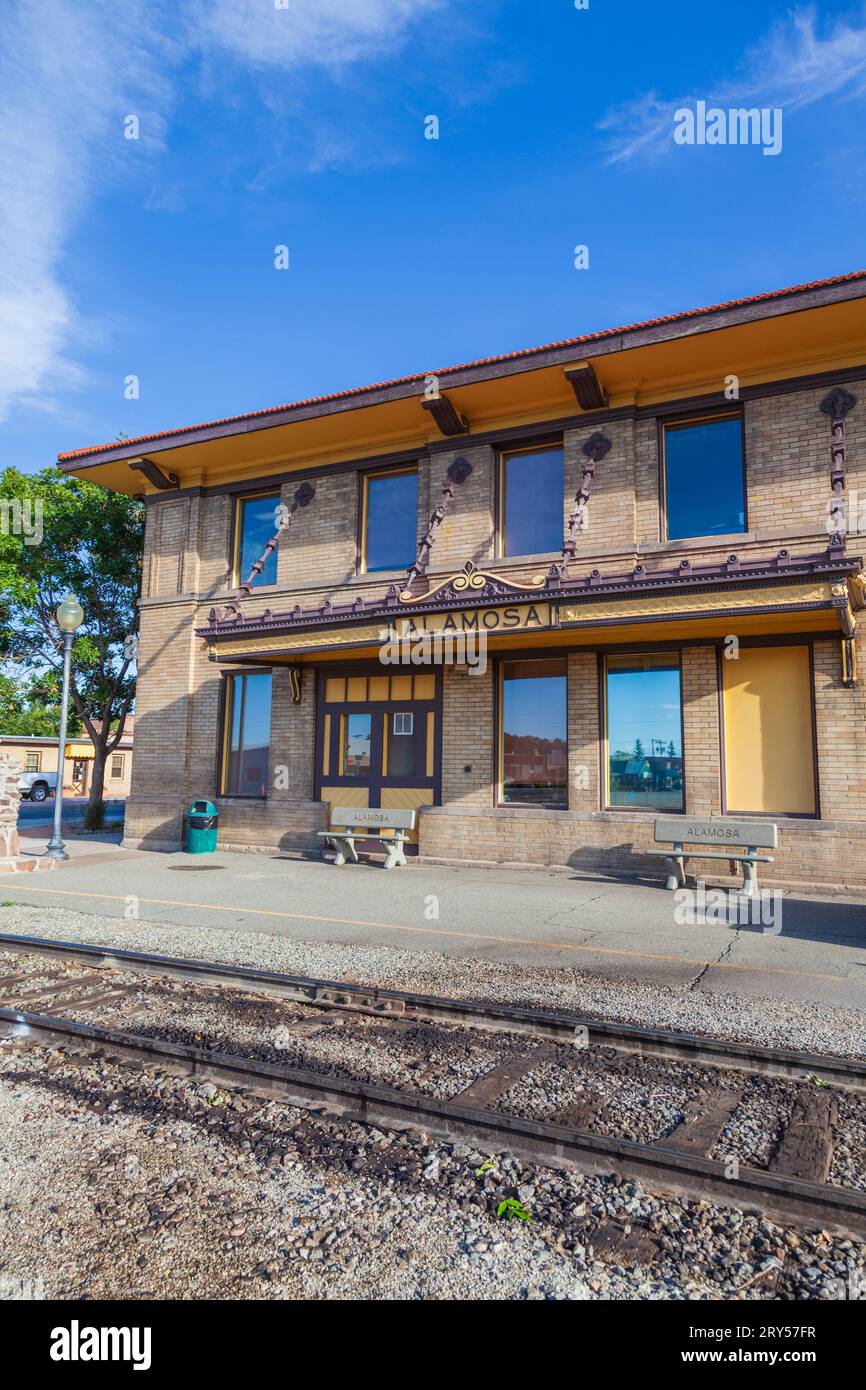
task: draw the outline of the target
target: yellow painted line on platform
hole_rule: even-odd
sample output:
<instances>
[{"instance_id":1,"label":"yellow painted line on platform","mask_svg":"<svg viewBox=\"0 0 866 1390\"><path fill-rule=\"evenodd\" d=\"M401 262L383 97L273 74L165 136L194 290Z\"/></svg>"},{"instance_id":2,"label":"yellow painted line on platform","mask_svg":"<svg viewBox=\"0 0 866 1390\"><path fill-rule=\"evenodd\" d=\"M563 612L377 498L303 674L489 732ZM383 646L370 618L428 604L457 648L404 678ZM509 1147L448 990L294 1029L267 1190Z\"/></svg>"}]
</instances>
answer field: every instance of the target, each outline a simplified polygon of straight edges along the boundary
<instances>
[{"instance_id":1,"label":"yellow painted line on platform","mask_svg":"<svg viewBox=\"0 0 866 1390\"><path fill-rule=\"evenodd\" d=\"M806 979L848 982L845 977L830 973L790 970L780 967L688 958L670 954L636 951L473 932L434 927L420 927L362 919L292 913L284 911L213 903L202 904L188 901L145 897L138 895L121 895L48 888L28 887L20 890L126 903L128 897L133 896L141 903L215 912L240 913L295 921L364 927L430 936L452 937L510 945L528 946L551 950L648 960L735 971L752 972L759 970L767 973Z\"/></svg>"}]
</instances>

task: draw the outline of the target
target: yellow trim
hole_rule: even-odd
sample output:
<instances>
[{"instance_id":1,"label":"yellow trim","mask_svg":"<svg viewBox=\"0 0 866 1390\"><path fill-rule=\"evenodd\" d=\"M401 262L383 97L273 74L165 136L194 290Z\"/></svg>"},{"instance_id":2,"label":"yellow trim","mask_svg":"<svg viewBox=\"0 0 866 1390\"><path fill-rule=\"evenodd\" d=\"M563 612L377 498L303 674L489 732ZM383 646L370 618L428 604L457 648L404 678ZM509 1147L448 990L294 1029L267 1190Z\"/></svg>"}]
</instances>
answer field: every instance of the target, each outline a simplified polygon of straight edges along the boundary
<instances>
[{"instance_id":1,"label":"yellow trim","mask_svg":"<svg viewBox=\"0 0 866 1390\"><path fill-rule=\"evenodd\" d=\"M425 700L434 699L436 694L436 679L435 674L415 674L413 682L414 700Z\"/></svg>"},{"instance_id":2,"label":"yellow trim","mask_svg":"<svg viewBox=\"0 0 866 1390\"><path fill-rule=\"evenodd\" d=\"M360 543L359 567L360 573L368 573L367 562L367 532L369 508L368 495L370 481L386 477L406 476L413 473L418 478L419 473L418 464L413 465L387 468L363 474L361 496ZM416 495L415 530L417 535L417 497ZM412 563L413 556L406 568Z\"/></svg>"},{"instance_id":3,"label":"yellow trim","mask_svg":"<svg viewBox=\"0 0 866 1390\"><path fill-rule=\"evenodd\" d=\"M368 678L368 700L371 702L383 701L388 699L389 691L389 677L387 676L372 676Z\"/></svg>"},{"instance_id":4,"label":"yellow trim","mask_svg":"<svg viewBox=\"0 0 866 1390\"><path fill-rule=\"evenodd\" d=\"M109 776L109 780L123 780L125 773L125 759L123 753L111 753L111 768ZM115 763L119 760L120 766L120 771L116 773L114 772Z\"/></svg>"},{"instance_id":5,"label":"yellow trim","mask_svg":"<svg viewBox=\"0 0 866 1390\"><path fill-rule=\"evenodd\" d=\"M337 775L341 777L345 775L345 757L346 727L346 716L342 713L340 716L338 757L338 768Z\"/></svg>"},{"instance_id":6,"label":"yellow trim","mask_svg":"<svg viewBox=\"0 0 866 1390\"><path fill-rule=\"evenodd\" d=\"M388 776L389 737L389 721L390 715L387 711L383 713L383 738L382 761L382 776Z\"/></svg>"},{"instance_id":7,"label":"yellow trim","mask_svg":"<svg viewBox=\"0 0 866 1390\"><path fill-rule=\"evenodd\" d=\"M243 584L248 576L241 576L239 567L242 544L243 518L243 511L246 503L274 496L278 506L281 501L281 492L278 487L276 491L269 489L265 489L260 492L240 495L234 499L234 518L233 516L234 540L232 559L232 587L236 588ZM274 532L277 529L275 521ZM272 586L262 586L267 588Z\"/></svg>"},{"instance_id":8,"label":"yellow trim","mask_svg":"<svg viewBox=\"0 0 866 1390\"><path fill-rule=\"evenodd\" d=\"M325 714L324 718L323 739L323 758L322 773L326 778L329 774L330 764L331 719L333 717L329 714Z\"/></svg>"},{"instance_id":9,"label":"yellow trim","mask_svg":"<svg viewBox=\"0 0 866 1390\"><path fill-rule=\"evenodd\" d=\"M427 715L426 732L426 766L425 775L429 778L434 777L435 761L435 711L428 711Z\"/></svg>"},{"instance_id":10,"label":"yellow trim","mask_svg":"<svg viewBox=\"0 0 866 1390\"><path fill-rule=\"evenodd\" d=\"M325 693L324 698L326 703L343 703L345 699L346 682L345 677L331 677L326 679L325 684Z\"/></svg>"}]
</instances>

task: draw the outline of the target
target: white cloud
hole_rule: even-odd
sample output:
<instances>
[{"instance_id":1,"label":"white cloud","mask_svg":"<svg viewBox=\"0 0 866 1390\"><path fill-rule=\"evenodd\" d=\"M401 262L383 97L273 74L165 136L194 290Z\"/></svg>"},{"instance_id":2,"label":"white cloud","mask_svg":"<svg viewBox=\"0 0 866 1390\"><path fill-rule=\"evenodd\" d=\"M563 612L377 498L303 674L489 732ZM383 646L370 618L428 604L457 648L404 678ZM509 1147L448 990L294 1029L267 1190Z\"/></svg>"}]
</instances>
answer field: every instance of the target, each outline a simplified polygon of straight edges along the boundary
<instances>
[{"instance_id":1,"label":"white cloud","mask_svg":"<svg viewBox=\"0 0 866 1390\"><path fill-rule=\"evenodd\" d=\"M290 70L306 65L333 68L383 53L406 38L412 24L439 9L448 0L289 0L288 10L277 9L273 0L207 0L179 12L171 0L149 0L146 5L97 0L3 0L4 35L0 59L0 421L17 405L50 409L53 395L82 377L69 354L93 332L63 283L64 250L81 213L99 189L119 182L130 159L140 162L160 146L173 98L172 68L184 59L234 57L240 64ZM140 116L141 140L123 139L123 120L128 113ZM175 206L175 192L152 191L149 207L170 210Z\"/></svg>"},{"instance_id":2,"label":"white cloud","mask_svg":"<svg viewBox=\"0 0 866 1390\"><path fill-rule=\"evenodd\" d=\"M696 99L705 99L709 105L723 107L781 107L785 114L834 95L851 100L866 95L866 25L841 21L820 33L813 8L795 10L744 56L739 75L709 90L682 93L674 99L661 99L656 92L645 94L611 111L598 125L610 132L609 161L621 162L637 158L656 159L673 148L674 112L681 107L694 106Z\"/></svg>"},{"instance_id":3,"label":"white cloud","mask_svg":"<svg viewBox=\"0 0 866 1390\"><path fill-rule=\"evenodd\" d=\"M380 54L404 39L412 22L423 19L441 7L443 0L288 0L287 7L278 9L273 0L198 0L195 11L196 37L200 43L225 49L233 56L258 65L292 68L310 64L331 68Z\"/></svg>"},{"instance_id":4,"label":"white cloud","mask_svg":"<svg viewBox=\"0 0 866 1390\"><path fill-rule=\"evenodd\" d=\"M139 113L143 128L142 143L158 143L163 122L154 109L167 107L168 92L159 74L168 49L159 35L136 20L135 7L68 5L61 0L15 0L4 9L4 41L0 62L0 420L16 402L45 406L54 390L77 379L79 370L65 357L71 342L88 331L60 278L60 266L67 237L94 189L121 167L133 143L123 140L123 115Z\"/></svg>"}]
</instances>

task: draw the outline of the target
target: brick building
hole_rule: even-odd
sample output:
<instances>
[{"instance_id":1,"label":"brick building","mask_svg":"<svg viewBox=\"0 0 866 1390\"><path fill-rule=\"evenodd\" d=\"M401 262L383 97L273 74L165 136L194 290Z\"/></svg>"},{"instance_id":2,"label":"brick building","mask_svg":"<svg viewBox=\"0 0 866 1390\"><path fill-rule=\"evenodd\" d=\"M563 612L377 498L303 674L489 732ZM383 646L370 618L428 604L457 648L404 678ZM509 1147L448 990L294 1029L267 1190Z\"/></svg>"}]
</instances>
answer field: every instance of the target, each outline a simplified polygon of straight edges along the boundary
<instances>
[{"instance_id":1,"label":"brick building","mask_svg":"<svg viewBox=\"0 0 866 1390\"><path fill-rule=\"evenodd\" d=\"M146 498L147 514L133 781L125 825L128 843L162 849L180 845L183 809L193 797L212 796L221 806L221 844L263 849L314 849L330 804L419 807L418 853L432 858L643 869L657 811L773 817L783 828L772 875L781 881L866 882L866 700L858 668L864 601L860 530L866 522L866 271L265 411L60 455L62 470ZM279 521L282 539L237 597Z\"/></svg>"}]
</instances>

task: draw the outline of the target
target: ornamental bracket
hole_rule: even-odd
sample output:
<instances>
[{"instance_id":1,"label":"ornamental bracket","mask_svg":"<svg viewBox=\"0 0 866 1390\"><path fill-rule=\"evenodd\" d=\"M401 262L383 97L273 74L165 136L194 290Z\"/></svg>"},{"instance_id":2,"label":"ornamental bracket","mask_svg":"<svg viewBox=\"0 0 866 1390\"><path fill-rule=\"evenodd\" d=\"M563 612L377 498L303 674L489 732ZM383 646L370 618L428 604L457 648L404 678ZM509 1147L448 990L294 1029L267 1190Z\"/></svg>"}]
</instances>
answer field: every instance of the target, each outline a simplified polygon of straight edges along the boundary
<instances>
[{"instance_id":1,"label":"ornamental bracket","mask_svg":"<svg viewBox=\"0 0 866 1390\"><path fill-rule=\"evenodd\" d=\"M562 558L566 566L574 560L575 556L578 531L585 529L589 496L596 466L611 448L611 441L603 434L596 432L583 445L582 451L586 460L583 465L581 483L575 499L575 505L569 517L567 530L562 550Z\"/></svg>"},{"instance_id":2,"label":"ornamental bracket","mask_svg":"<svg viewBox=\"0 0 866 1390\"><path fill-rule=\"evenodd\" d=\"M465 434L469 432L469 423L466 417L459 413L448 396L443 393L438 393L429 397L425 396L421 398L420 403L423 408L431 414L442 435L448 437Z\"/></svg>"},{"instance_id":3,"label":"ornamental bracket","mask_svg":"<svg viewBox=\"0 0 866 1390\"><path fill-rule=\"evenodd\" d=\"M166 474L151 460L146 458L130 461L129 466L130 470L139 471L160 491L177 490L180 486L180 481L178 475L172 472Z\"/></svg>"},{"instance_id":4,"label":"ornamental bracket","mask_svg":"<svg viewBox=\"0 0 866 1390\"><path fill-rule=\"evenodd\" d=\"M307 480L297 488L290 507L280 503L275 510L277 521L277 529L267 544L261 556L252 567L246 582L240 587L236 596L225 608L223 618L234 616L238 620L241 616L239 605L241 600L248 597L256 580L263 570L269 557L277 548L282 536L288 529L297 510L308 506L315 495L315 486Z\"/></svg>"},{"instance_id":5,"label":"ornamental bracket","mask_svg":"<svg viewBox=\"0 0 866 1390\"><path fill-rule=\"evenodd\" d=\"M832 494L829 510L828 528L832 535L843 536L846 530L845 504L842 494L846 486L845 463L845 416L856 406L856 398L842 387L836 387L820 403L820 411L830 417L832 434L831 443L831 469L830 478Z\"/></svg>"},{"instance_id":6,"label":"ornamental bracket","mask_svg":"<svg viewBox=\"0 0 866 1390\"><path fill-rule=\"evenodd\" d=\"M426 532L419 545L416 558L409 570L403 589L403 594L410 595L413 583L425 575L429 564L430 553L438 531L457 487L463 484L472 472L472 463L464 457L458 457L449 465L440 503L431 514Z\"/></svg>"},{"instance_id":7,"label":"ornamental bracket","mask_svg":"<svg viewBox=\"0 0 866 1390\"><path fill-rule=\"evenodd\" d=\"M578 403L583 410L593 410L602 408L608 404L608 393L599 381L592 362L583 362L572 368L566 369L564 374L571 385Z\"/></svg>"}]
</instances>

